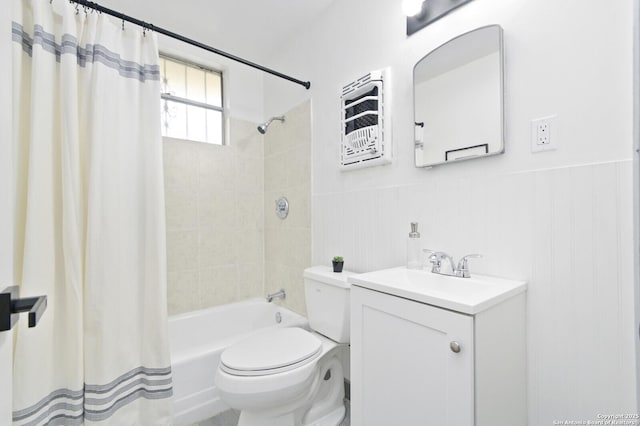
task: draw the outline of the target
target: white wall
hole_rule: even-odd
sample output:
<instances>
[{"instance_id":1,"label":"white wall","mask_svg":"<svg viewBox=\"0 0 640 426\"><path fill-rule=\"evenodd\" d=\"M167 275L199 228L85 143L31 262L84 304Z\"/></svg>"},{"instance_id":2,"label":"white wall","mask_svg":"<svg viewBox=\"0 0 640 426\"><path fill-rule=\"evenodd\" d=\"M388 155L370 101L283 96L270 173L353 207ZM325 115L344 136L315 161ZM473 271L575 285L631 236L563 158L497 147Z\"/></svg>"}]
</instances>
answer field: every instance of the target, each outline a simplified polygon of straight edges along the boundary
<instances>
[{"instance_id":1,"label":"white wall","mask_svg":"<svg viewBox=\"0 0 640 426\"><path fill-rule=\"evenodd\" d=\"M269 63L312 82L311 91L266 75L265 98L266 116L285 110L312 95L314 102L314 135L316 164L330 165L332 170L317 166L322 175L314 189L321 193L339 189L355 189L423 180L435 174L474 174L488 171L514 171L630 158L631 116L632 11L630 2L619 2L602 9L594 1L568 0L564 2L512 0L507 4L498 0L476 0L410 37L405 37L405 23L399 2L376 0L368 2L364 17L358 18L359 25L351 25L353 18L362 12L361 4L355 0L339 1L305 33L293 39L287 49L283 48ZM454 36L474 28L493 23L499 23L505 30L507 155L494 159L428 171L411 169L412 65L427 52ZM375 170L343 174L337 168L339 128L337 107L340 88L356 76L390 65L393 73L395 161L386 171ZM557 113L563 130L560 149L552 154L531 154L529 147L529 119Z\"/></svg>"},{"instance_id":2,"label":"white wall","mask_svg":"<svg viewBox=\"0 0 640 426\"><path fill-rule=\"evenodd\" d=\"M595 1L476 0L407 39L400 1L371 0L365 10L358 0L339 1L271 59L271 65L312 82L311 91L265 76L265 112L276 114L310 97L313 103L312 124L312 207L312 263L327 263L334 254L345 255L345 268L363 272L404 263L409 220L419 220L425 247L444 250L457 256L481 251L486 257L473 263L472 271L528 280L528 390L530 425L552 424L553 420L595 420L597 414L636 412L633 300L632 173L632 2L611 2L605 7ZM413 168L412 67L418 58L449 39L477 27L496 23L504 27L505 61L506 153L501 156L426 170ZM388 66L392 68L394 159L392 165L342 173L338 166L340 86L365 73ZM530 153L530 119L557 113L559 135L557 152Z\"/></svg>"},{"instance_id":3,"label":"white wall","mask_svg":"<svg viewBox=\"0 0 640 426\"><path fill-rule=\"evenodd\" d=\"M640 219L640 0L633 0L633 14L634 18L633 33L634 56L633 59L633 97L634 109L633 113L634 129L634 171L633 175L634 187L634 246L635 284L635 324L640 324L640 260ZM636 335L636 369L640 372L640 325L638 331L639 335ZM637 396L638 405L640 408L640 375L636 375L637 387Z\"/></svg>"}]
</instances>

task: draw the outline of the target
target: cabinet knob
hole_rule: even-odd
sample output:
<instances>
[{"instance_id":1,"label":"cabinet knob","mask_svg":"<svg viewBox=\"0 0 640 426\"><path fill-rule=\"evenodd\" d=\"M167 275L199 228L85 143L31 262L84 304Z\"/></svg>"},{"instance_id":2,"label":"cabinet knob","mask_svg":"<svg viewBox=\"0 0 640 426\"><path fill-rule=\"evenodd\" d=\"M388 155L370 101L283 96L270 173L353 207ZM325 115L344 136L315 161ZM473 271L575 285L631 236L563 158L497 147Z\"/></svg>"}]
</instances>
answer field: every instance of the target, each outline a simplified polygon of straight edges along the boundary
<instances>
[{"instance_id":1,"label":"cabinet knob","mask_svg":"<svg viewBox=\"0 0 640 426\"><path fill-rule=\"evenodd\" d=\"M461 349L461 345L457 341L454 341L450 342L450 349L455 353L459 353Z\"/></svg>"}]
</instances>

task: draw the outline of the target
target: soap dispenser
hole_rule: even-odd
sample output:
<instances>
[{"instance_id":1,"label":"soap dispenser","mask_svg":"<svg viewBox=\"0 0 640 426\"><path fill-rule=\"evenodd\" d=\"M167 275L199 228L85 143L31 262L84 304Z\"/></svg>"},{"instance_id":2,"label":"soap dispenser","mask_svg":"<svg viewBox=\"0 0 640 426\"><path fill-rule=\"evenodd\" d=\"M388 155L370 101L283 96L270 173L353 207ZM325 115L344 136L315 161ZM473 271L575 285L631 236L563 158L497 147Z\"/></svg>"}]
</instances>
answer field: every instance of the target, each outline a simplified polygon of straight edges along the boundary
<instances>
[{"instance_id":1,"label":"soap dispenser","mask_svg":"<svg viewBox=\"0 0 640 426\"><path fill-rule=\"evenodd\" d=\"M410 222L411 229L411 233L410 231L407 242L407 269L421 269L422 266L420 261L421 249L420 233L418 231L418 222Z\"/></svg>"}]
</instances>

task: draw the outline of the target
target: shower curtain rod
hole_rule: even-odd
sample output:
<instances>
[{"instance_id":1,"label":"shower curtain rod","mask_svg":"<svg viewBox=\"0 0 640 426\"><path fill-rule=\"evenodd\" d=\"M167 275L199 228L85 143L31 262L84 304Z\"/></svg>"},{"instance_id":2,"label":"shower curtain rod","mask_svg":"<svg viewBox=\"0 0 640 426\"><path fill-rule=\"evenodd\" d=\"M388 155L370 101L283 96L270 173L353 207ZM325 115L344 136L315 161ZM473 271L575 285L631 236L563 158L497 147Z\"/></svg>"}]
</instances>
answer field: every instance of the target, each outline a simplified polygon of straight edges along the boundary
<instances>
[{"instance_id":1,"label":"shower curtain rod","mask_svg":"<svg viewBox=\"0 0 640 426\"><path fill-rule=\"evenodd\" d=\"M68 0L72 3L104 13L122 20L139 26L145 29L153 31L202 49L211 52L270 74L303 86L308 90L311 85L310 81L303 81L263 66L231 54L194 40L165 29L129 16L105 7L93 2L84 0Z\"/></svg>"}]
</instances>

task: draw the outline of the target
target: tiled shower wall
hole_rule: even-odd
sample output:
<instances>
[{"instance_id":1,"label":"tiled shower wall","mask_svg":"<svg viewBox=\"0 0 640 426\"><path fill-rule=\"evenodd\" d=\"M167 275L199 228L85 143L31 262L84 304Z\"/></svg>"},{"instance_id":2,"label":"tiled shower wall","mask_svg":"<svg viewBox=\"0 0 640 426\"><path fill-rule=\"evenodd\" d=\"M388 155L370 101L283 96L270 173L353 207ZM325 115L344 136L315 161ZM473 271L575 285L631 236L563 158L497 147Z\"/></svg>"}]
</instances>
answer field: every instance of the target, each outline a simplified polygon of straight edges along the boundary
<instances>
[{"instance_id":1,"label":"tiled shower wall","mask_svg":"<svg viewBox=\"0 0 640 426\"><path fill-rule=\"evenodd\" d=\"M221 146L178 140L164 139L164 158L166 205L167 240L168 305L170 315L232 302L252 297L261 297L264 293L264 162L263 137L257 132L255 123L230 119L230 144Z\"/></svg>"},{"instance_id":2,"label":"tiled shower wall","mask_svg":"<svg viewBox=\"0 0 640 426\"><path fill-rule=\"evenodd\" d=\"M310 123L310 102L306 102L285 113L286 122L273 122L264 137L257 132L255 123L234 119L230 120L230 145L223 146L169 139L164 139L164 155L167 231L168 300L170 315L228 303L254 297L260 297L283 288L287 291L287 299L282 304L297 312L305 313L302 272L311 262L310 167L311 132ZM275 216L275 199L286 196L290 204L290 215L284 221Z\"/></svg>"},{"instance_id":3,"label":"tiled shower wall","mask_svg":"<svg viewBox=\"0 0 640 426\"><path fill-rule=\"evenodd\" d=\"M266 292L274 292L281 288L286 290L287 298L282 304L299 313L305 314L304 291L302 274L305 267L310 266L311 256L311 219L310 208L311 174L310 162L311 150L311 102L307 101L285 113L285 123L273 122L265 136L265 172L264 176L265 192L264 204L265 220L265 282ZM275 216L275 200L282 196L286 197L290 205L289 216L283 220Z\"/></svg>"}]
</instances>

